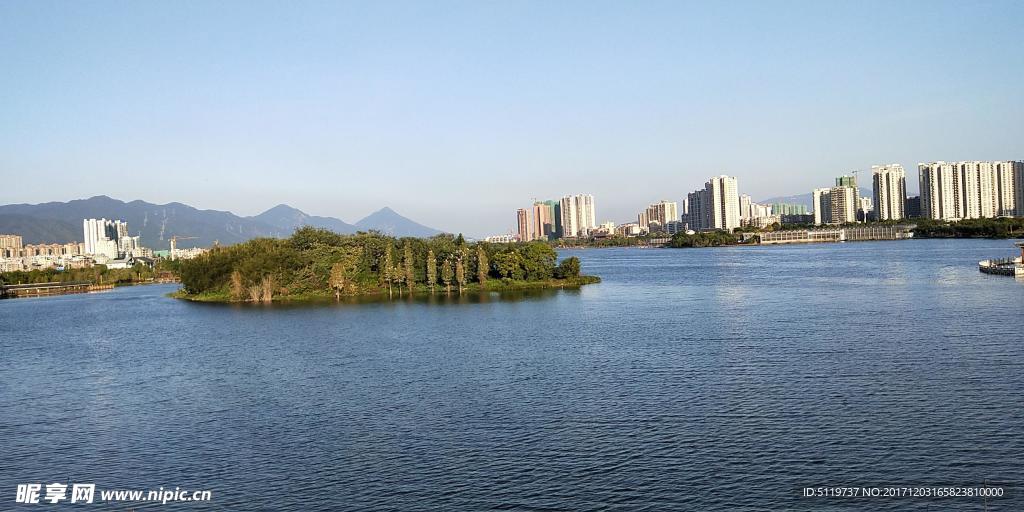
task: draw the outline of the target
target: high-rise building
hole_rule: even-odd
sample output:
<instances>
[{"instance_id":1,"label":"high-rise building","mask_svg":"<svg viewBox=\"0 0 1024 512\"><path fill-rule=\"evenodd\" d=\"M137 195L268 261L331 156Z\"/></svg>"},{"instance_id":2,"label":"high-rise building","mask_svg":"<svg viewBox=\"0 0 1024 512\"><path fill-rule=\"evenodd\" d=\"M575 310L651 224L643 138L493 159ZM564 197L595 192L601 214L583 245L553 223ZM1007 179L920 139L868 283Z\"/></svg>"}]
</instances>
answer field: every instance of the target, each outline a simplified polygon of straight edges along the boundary
<instances>
[{"instance_id":1,"label":"high-rise building","mask_svg":"<svg viewBox=\"0 0 1024 512\"><path fill-rule=\"evenodd\" d=\"M526 242L531 240L531 233L529 215L529 211L523 208L519 208L516 213L517 215L517 232L520 241Z\"/></svg>"},{"instance_id":2,"label":"high-rise building","mask_svg":"<svg viewBox=\"0 0 1024 512\"><path fill-rule=\"evenodd\" d=\"M812 192L814 205L814 221L816 225L827 224L840 224L853 223L857 221L858 198L855 188L847 185L842 185L826 189L816 189Z\"/></svg>"},{"instance_id":3,"label":"high-rise building","mask_svg":"<svg viewBox=\"0 0 1024 512\"><path fill-rule=\"evenodd\" d=\"M956 206L955 185L960 181L955 179L955 173L954 165L943 162L936 162L931 164L919 163L920 197L922 217L941 220L957 220L959 213Z\"/></svg>"},{"instance_id":4,"label":"high-rise building","mask_svg":"<svg viewBox=\"0 0 1024 512\"><path fill-rule=\"evenodd\" d=\"M119 220L109 220L104 219L83 219L84 244L86 255L102 255L115 260L121 252L121 239L128 237L128 227L126 222Z\"/></svg>"},{"instance_id":5,"label":"high-rise building","mask_svg":"<svg viewBox=\"0 0 1024 512\"><path fill-rule=\"evenodd\" d=\"M548 239L554 236L555 232L554 213L554 208L551 201L546 201L542 202L538 201L533 204L531 224L531 239Z\"/></svg>"},{"instance_id":6,"label":"high-rise building","mask_svg":"<svg viewBox=\"0 0 1024 512\"><path fill-rule=\"evenodd\" d=\"M562 236L569 238L584 237L597 227L596 220L596 214L593 195L587 194L563 196L560 202L560 210L562 222Z\"/></svg>"},{"instance_id":7,"label":"high-rise building","mask_svg":"<svg viewBox=\"0 0 1024 512\"><path fill-rule=\"evenodd\" d=\"M922 216L942 220L953 220L1021 215L1021 209L1019 183L1024 172L1024 163L1012 161L968 161L951 163L950 162L919 163Z\"/></svg>"},{"instance_id":8,"label":"high-rise building","mask_svg":"<svg viewBox=\"0 0 1024 512\"><path fill-rule=\"evenodd\" d=\"M680 219L678 211L678 203L671 201L663 200L659 202L651 204L642 212L638 216L638 223L643 230L652 231L660 231L665 232L669 223L678 221Z\"/></svg>"},{"instance_id":9,"label":"high-rise building","mask_svg":"<svg viewBox=\"0 0 1024 512\"><path fill-rule=\"evenodd\" d=\"M744 220L748 220L753 216L751 211L753 203L751 195L745 194L741 194L739 197L740 203L739 207L741 224Z\"/></svg>"},{"instance_id":10,"label":"high-rise building","mask_svg":"<svg viewBox=\"0 0 1024 512\"><path fill-rule=\"evenodd\" d=\"M920 218L922 214L920 196L908 197L905 203L905 212L906 218Z\"/></svg>"},{"instance_id":11,"label":"high-rise building","mask_svg":"<svg viewBox=\"0 0 1024 512\"><path fill-rule=\"evenodd\" d=\"M1022 191L1019 182L1024 174L1024 162L1016 161L1000 161L994 163L995 201L996 215L1001 217L1018 216L1024 216L1024 201L1020 198Z\"/></svg>"},{"instance_id":12,"label":"high-rise building","mask_svg":"<svg viewBox=\"0 0 1024 512\"><path fill-rule=\"evenodd\" d=\"M709 222L707 212L707 204L709 200L706 190L698 190L688 194L686 203L685 213L683 217L687 229L697 231L705 229Z\"/></svg>"},{"instance_id":13,"label":"high-rise building","mask_svg":"<svg viewBox=\"0 0 1024 512\"><path fill-rule=\"evenodd\" d=\"M900 220L907 216L905 211L906 195L906 183L905 172L902 165L894 164L872 166L874 217L877 221Z\"/></svg>"},{"instance_id":14,"label":"high-rise building","mask_svg":"<svg viewBox=\"0 0 1024 512\"><path fill-rule=\"evenodd\" d=\"M830 189L826 188L813 189L812 195L814 219L815 225L820 225L830 223L831 219L831 212Z\"/></svg>"},{"instance_id":15,"label":"high-rise building","mask_svg":"<svg viewBox=\"0 0 1024 512\"><path fill-rule=\"evenodd\" d=\"M711 228L731 231L740 226L738 180L734 177L723 175L710 179L705 188L709 192L711 200Z\"/></svg>"},{"instance_id":16,"label":"high-rise building","mask_svg":"<svg viewBox=\"0 0 1024 512\"><path fill-rule=\"evenodd\" d=\"M867 222L873 219L874 213L874 208L872 198L868 197L859 197L857 200L857 212L856 214L858 222Z\"/></svg>"},{"instance_id":17,"label":"high-rise building","mask_svg":"<svg viewBox=\"0 0 1024 512\"><path fill-rule=\"evenodd\" d=\"M1016 205L1015 216L1024 217L1024 163L1020 162L1014 162L1014 176L1015 198Z\"/></svg>"},{"instance_id":18,"label":"high-rise building","mask_svg":"<svg viewBox=\"0 0 1024 512\"><path fill-rule=\"evenodd\" d=\"M725 230L730 232L741 225L740 218L740 205L738 191L738 183L735 177L722 175L709 179L703 190L698 190L689 194L687 198L687 208L688 214L686 218L688 228L696 231L705 230Z\"/></svg>"},{"instance_id":19,"label":"high-rise building","mask_svg":"<svg viewBox=\"0 0 1024 512\"><path fill-rule=\"evenodd\" d=\"M838 224L855 223L857 220L858 194L856 188L846 185L834 187L830 190L831 212L831 224Z\"/></svg>"},{"instance_id":20,"label":"high-rise building","mask_svg":"<svg viewBox=\"0 0 1024 512\"><path fill-rule=\"evenodd\" d=\"M835 181L836 187L849 187L857 189L857 181L855 175L842 175L844 176L837 177Z\"/></svg>"},{"instance_id":21,"label":"high-rise building","mask_svg":"<svg viewBox=\"0 0 1024 512\"><path fill-rule=\"evenodd\" d=\"M553 238L562 238L564 231L562 226L561 205L560 201L553 200L549 200L545 202L550 205L553 213Z\"/></svg>"},{"instance_id":22,"label":"high-rise building","mask_svg":"<svg viewBox=\"0 0 1024 512\"><path fill-rule=\"evenodd\" d=\"M0 234L0 258L11 258L20 257L23 247L22 237L20 235L6 234Z\"/></svg>"},{"instance_id":23,"label":"high-rise building","mask_svg":"<svg viewBox=\"0 0 1024 512\"><path fill-rule=\"evenodd\" d=\"M806 205L800 204L774 203L770 205L772 213L776 215L807 215L807 209Z\"/></svg>"}]
</instances>

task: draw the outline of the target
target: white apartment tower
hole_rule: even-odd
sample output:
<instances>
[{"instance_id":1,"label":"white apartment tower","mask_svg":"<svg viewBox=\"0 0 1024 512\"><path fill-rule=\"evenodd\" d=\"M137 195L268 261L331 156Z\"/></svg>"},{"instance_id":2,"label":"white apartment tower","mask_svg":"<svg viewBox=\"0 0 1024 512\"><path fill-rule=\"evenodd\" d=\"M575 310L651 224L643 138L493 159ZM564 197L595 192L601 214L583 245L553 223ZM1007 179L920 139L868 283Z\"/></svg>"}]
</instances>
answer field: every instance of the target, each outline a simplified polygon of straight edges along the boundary
<instances>
[{"instance_id":1,"label":"white apartment tower","mask_svg":"<svg viewBox=\"0 0 1024 512\"><path fill-rule=\"evenodd\" d=\"M873 206L876 220L880 221L891 220L900 220L906 217L905 209L906 195L906 181L904 168L900 164L877 165L872 167L873 187Z\"/></svg>"},{"instance_id":2,"label":"white apartment tower","mask_svg":"<svg viewBox=\"0 0 1024 512\"><path fill-rule=\"evenodd\" d=\"M563 232L563 237L572 238L586 236L597 227L593 195L587 194L580 194L573 196L563 196L560 201L560 208Z\"/></svg>"},{"instance_id":3,"label":"white apartment tower","mask_svg":"<svg viewBox=\"0 0 1024 512\"><path fill-rule=\"evenodd\" d=\"M740 216L741 222L748 220L752 217L752 205L754 204L750 195L746 194L742 194L739 196L740 206Z\"/></svg>"},{"instance_id":4,"label":"white apartment tower","mask_svg":"<svg viewBox=\"0 0 1024 512\"><path fill-rule=\"evenodd\" d=\"M842 224L857 222L858 199L855 188L848 186L835 186L837 187L815 189L813 193L814 221L816 225L827 224Z\"/></svg>"},{"instance_id":5,"label":"white apartment tower","mask_svg":"<svg viewBox=\"0 0 1024 512\"><path fill-rule=\"evenodd\" d=\"M821 225L831 222L831 216L830 189L826 188L813 189L812 195L813 199L814 225Z\"/></svg>"},{"instance_id":6,"label":"white apartment tower","mask_svg":"<svg viewBox=\"0 0 1024 512\"><path fill-rule=\"evenodd\" d=\"M950 162L919 163L922 215L928 218L942 220L957 220L1019 215L1023 214L1020 189L1021 175L1024 171L1024 163L1011 161L967 161L951 163Z\"/></svg>"},{"instance_id":7,"label":"white apartment tower","mask_svg":"<svg viewBox=\"0 0 1024 512\"><path fill-rule=\"evenodd\" d=\"M127 223L120 220L109 220L105 219L83 219L83 227L85 254L92 255L103 255L115 260L119 255L121 240L128 237L128 230Z\"/></svg>"},{"instance_id":8,"label":"white apartment tower","mask_svg":"<svg viewBox=\"0 0 1024 512\"><path fill-rule=\"evenodd\" d=\"M740 205L737 178L724 175L709 178L703 190L698 190L688 195L687 202L687 223L689 228L696 231L705 230L724 230L730 232L741 225L740 218Z\"/></svg>"}]
</instances>

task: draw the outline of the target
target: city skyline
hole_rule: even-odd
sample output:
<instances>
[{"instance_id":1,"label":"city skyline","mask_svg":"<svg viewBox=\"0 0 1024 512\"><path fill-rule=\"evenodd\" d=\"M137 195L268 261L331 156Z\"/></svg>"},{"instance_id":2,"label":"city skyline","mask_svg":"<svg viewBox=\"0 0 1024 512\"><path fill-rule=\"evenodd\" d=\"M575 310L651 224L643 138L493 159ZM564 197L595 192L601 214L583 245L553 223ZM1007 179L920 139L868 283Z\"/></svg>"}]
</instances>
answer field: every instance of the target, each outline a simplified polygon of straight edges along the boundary
<instances>
[{"instance_id":1,"label":"city skyline","mask_svg":"<svg viewBox=\"0 0 1024 512\"><path fill-rule=\"evenodd\" d=\"M253 216L269 204L288 203L313 214L351 219L388 204L431 226L480 236L508 229L507 213L533 197L556 198L569 191L586 190L601 199L602 218L624 220L667 190L687 191L710 175L742 176L745 192L759 200L829 185L825 178L887 161L912 169L921 160L1019 159L1024 126L992 120L1019 118L1024 111L1019 85L1024 74L1024 53L1016 51L1024 5L1012 2L976 4L921 2L845 4L730 3L723 4L656 3L634 6L558 3L474 4L470 3L290 4L251 10L238 3L180 5L92 3L7 2L0 6L0 63L14 79L1 82L0 178L20 185L0 189L0 203L63 201L102 194L160 203L176 201ZM985 26L985 38L935 38L933 26ZM467 208L483 214L453 222ZM1000 80L977 81L997 71Z\"/></svg>"}]
</instances>

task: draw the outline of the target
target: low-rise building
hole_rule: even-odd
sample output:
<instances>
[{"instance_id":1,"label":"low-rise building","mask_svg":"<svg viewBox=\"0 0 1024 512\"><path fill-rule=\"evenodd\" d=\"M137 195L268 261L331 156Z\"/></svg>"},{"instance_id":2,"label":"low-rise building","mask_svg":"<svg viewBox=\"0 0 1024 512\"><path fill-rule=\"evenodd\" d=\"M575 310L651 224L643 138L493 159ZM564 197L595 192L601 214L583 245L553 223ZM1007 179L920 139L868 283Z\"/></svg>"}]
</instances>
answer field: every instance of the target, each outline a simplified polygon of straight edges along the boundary
<instances>
[{"instance_id":1,"label":"low-rise building","mask_svg":"<svg viewBox=\"0 0 1024 512\"><path fill-rule=\"evenodd\" d=\"M519 241L518 236L513 234L503 234L501 235L494 235L485 237L484 241L488 243L514 243Z\"/></svg>"}]
</instances>

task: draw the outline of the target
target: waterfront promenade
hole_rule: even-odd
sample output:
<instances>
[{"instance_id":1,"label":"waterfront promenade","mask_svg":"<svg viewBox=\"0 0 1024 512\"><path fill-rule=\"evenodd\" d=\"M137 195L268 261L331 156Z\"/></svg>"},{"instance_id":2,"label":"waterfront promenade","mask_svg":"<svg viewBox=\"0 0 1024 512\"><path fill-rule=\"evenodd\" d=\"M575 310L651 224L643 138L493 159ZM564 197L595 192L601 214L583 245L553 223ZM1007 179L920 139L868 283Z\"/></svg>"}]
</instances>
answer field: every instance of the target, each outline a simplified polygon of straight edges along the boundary
<instances>
[{"instance_id":1,"label":"waterfront promenade","mask_svg":"<svg viewBox=\"0 0 1024 512\"><path fill-rule=\"evenodd\" d=\"M113 288L114 284L95 284L85 281L76 281L74 282L54 282L27 284L5 285L0 285L0 298L11 298L32 297L56 295L75 293L84 293L93 291L108 290Z\"/></svg>"}]
</instances>

